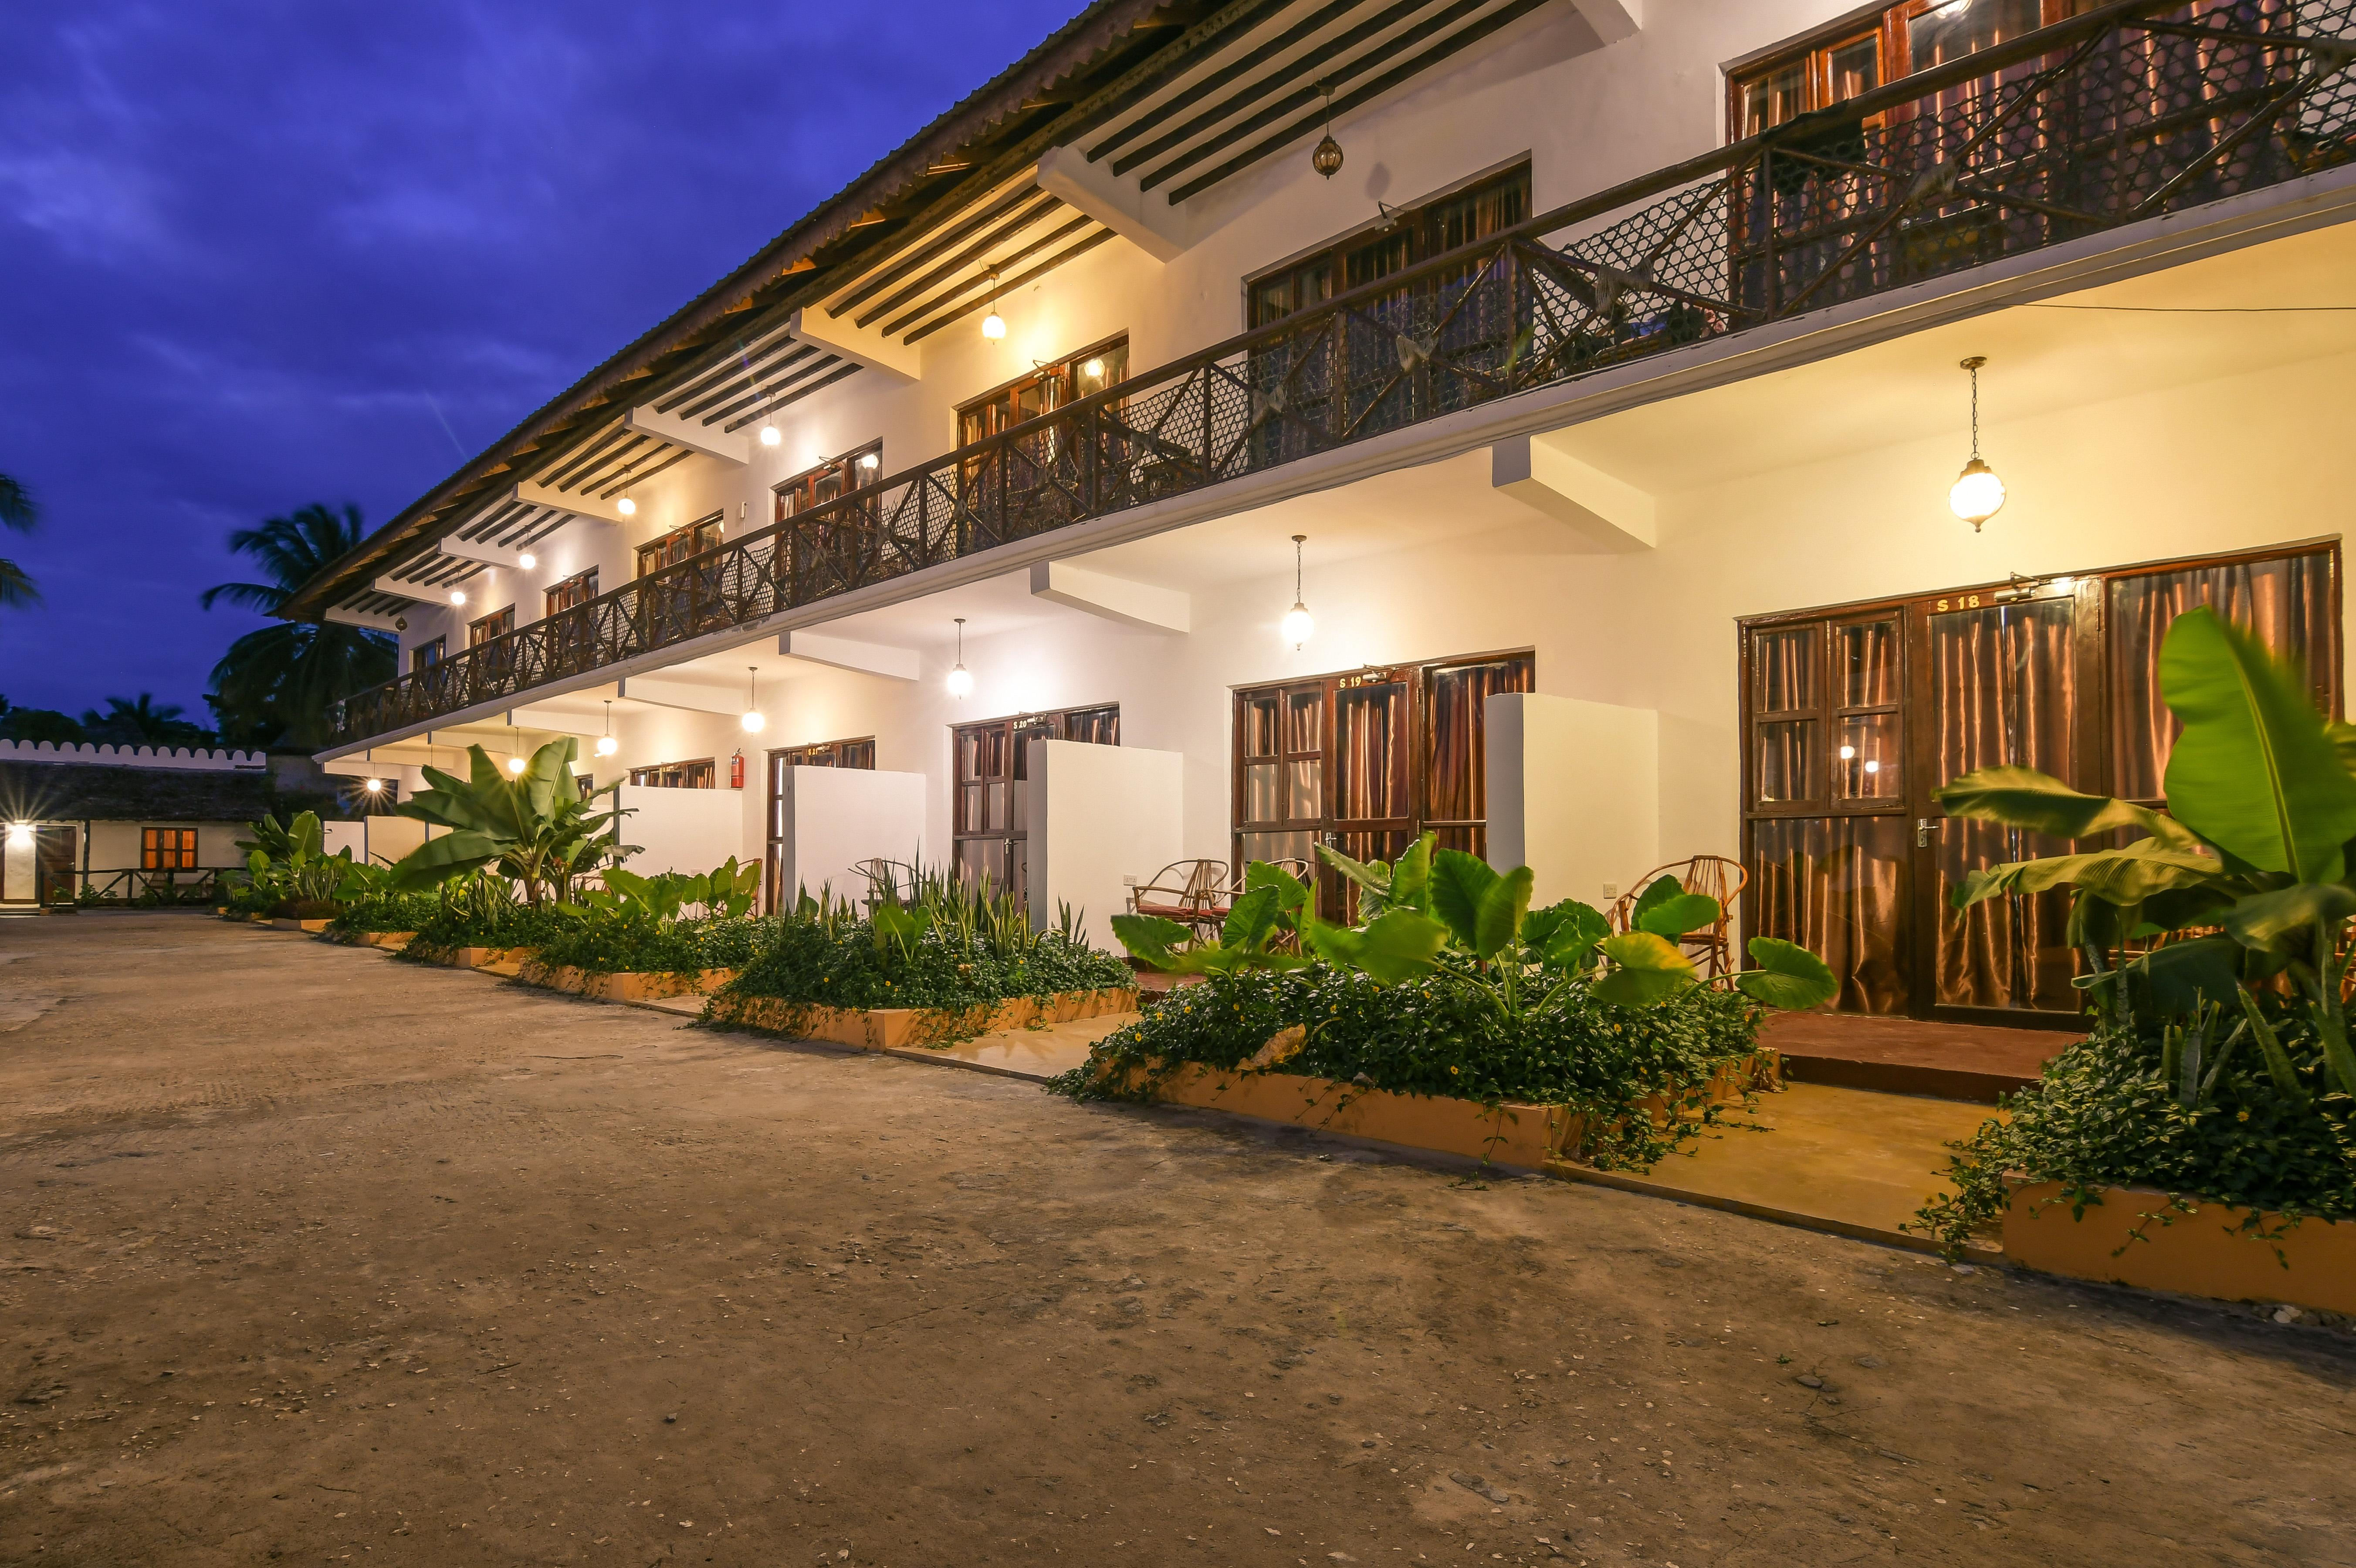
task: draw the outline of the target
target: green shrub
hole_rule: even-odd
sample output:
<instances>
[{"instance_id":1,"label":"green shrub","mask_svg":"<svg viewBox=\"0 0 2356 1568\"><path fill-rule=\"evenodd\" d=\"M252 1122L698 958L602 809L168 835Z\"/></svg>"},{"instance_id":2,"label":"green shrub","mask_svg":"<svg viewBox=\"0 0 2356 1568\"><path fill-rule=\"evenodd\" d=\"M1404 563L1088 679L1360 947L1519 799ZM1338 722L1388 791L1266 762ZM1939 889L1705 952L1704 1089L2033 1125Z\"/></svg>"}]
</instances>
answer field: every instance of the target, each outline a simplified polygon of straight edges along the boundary
<instances>
[{"instance_id":1,"label":"green shrub","mask_svg":"<svg viewBox=\"0 0 2356 1568\"><path fill-rule=\"evenodd\" d=\"M503 948L537 948L569 933L574 923L552 909L534 909L527 905L485 901L479 905L455 903L445 900L416 927L413 940L398 956L429 962L452 950L469 947Z\"/></svg>"},{"instance_id":2,"label":"green shrub","mask_svg":"<svg viewBox=\"0 0 2356 1568\"><path fill-rule=\"evenodd\" d=\"M2153 1187L2176 1196L2296 1216L2356 1220L2356 1101L2335 1090L2323 1043L2312 1030L2286 1019L2277 1033L2305 1093L2286 1095L2254 1047L2225 1058L2212 1088L2190 1109L2166 1070L2162 1047L2122 1028L2104 1028L2050 1061L2037 1083L2004 1099L2007 1119L1987 1121L1972 1137L1956 1144L1949 1175L1958 1193L1935 1199L1918 1211L1917 1223L1955 1257L1973 1235L1997 1225L2006 1210L2008 1174L2063 1184L2066 1201L2083 1206L2105 1186Z\"/></svg>"},{"instance_id":3,"label":"green shrub","mask_svg":"<svg viewBox=\"0 0 2356 1568\"><path fill-rule=\"evenodd\" d=\"M580 919L539 944L538 958L547 965L577 967L592 973L669 973L695 975L708 969L742 969L773 944L781 921L739 916L664 923L638 920Z\"/></svg>"},{"instance_id":4,"label":"green shrub","mask_svg":"<svg viewBox=\"0 0 2356 1568\"><path fill-rule=\"evenodd\" d=\"M1597 998L1591 982L1577 979L1508 1021L1487 997L1443 974L1382 987L1362 974L1322 965L1293 974L1247 971L1218 975L1173 992L1140 1020L1100 1041L1087 1065L1060 1077L1050 1087L1076 1097L1151 1098L1159 1078L1184 1063L1233 1072L1288 1027L1304 1026L1307 1040L1280 1070L1389 1092L1466 1099L1567 1104L1586 1118L1586 1157L1603 1168L1651 1164L1714 1114L1706 1104L1715 1073L1755 1050L1757 1009L1745 997L1717 987L1686 987L1652 1006L1628 1007ZM1643 1105L1659 1100L1687 1113L1658 1127Z\"/></svg>"},{"instance_id":5,"label":"green shrub","mask_svg":"<svg viewBox=\"0 0 2356 1568\"><path fill-rule=\"evenodd\" d=\"M877 940L873 924L794 919L777 923L776 938L744 965L728 989L740 994L850 1008L898 1008L960 1009L1025 996L1044 998L1057 993L1130 986L1135 978L1125 962L1055 933L1040 933L1024 944L999 951L980 933L969 935L947 923L926 925L903 944Z\"/></svg>"},{"instance_id":6,"label":"green shrub","mask_svg":"<svg viewBox=\"0 0 2356 1568\"><path fill-rule=\"evenodd\" d=\"M381 891L369 894L347 904L332 921L328 930L338 934L414 932L434 919L440 910L440 901L432 894Z\"/></svg>"}]
</instances>

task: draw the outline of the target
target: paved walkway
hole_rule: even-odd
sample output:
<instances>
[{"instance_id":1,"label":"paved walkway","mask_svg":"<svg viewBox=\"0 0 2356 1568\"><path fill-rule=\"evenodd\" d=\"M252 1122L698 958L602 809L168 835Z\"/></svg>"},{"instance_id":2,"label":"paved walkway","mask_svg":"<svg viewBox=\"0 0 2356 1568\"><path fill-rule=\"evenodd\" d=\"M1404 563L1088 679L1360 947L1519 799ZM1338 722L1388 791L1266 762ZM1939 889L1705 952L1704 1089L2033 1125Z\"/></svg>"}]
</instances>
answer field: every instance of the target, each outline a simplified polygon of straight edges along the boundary
<instances>
[{"instance_id":1,"label":"paved walkway","mask_svg":"<svg viewBox=\"0 0 2356 1568\"><path fill-rule=\"evenodd\" d=\"M2356 1487L2344 1457L2356 1349L2323 1331L1924 1257L1589 1185L1491 1178L1199 1112L1075 1105L1009 1077L684 1028L683 1020L189 915L0 921L0 1563L226 1568L293 1563L894 1568L1062 1563L1319 1568L1339 1563L1752 1568L1895 1561L1947 1568L2343 1563Z\"/></svg>"}]
</instances>

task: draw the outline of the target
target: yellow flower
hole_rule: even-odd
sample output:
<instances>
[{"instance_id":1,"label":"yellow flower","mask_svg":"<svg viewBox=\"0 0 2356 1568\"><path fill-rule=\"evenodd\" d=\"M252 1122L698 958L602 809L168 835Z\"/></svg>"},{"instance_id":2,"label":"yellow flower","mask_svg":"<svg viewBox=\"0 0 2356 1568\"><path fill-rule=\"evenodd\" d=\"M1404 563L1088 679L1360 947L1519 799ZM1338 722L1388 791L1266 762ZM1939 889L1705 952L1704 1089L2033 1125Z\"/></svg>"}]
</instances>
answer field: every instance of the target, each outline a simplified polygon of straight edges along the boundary
<instances>
[{"instance_id":1,"label":"yellow flower","mask_svg":"<svg viewBox=\"0 0 2356 1568\"><path fill-rule=\"evenodd\" d=\"M1449 1071L1451 1075L1459 1075L1460 1070L1454 1066L1450 1066Z\"/></svg>"},{"instance_id":2,"label":"yellow flower","mask_svg":"<svg viewBox=\"0 0 2356 1568\"><path fill-rule=\"evenodd\" d=\"M2250 1112L2246 1109L2243 1109L2237 1113L2237 1121L2245 1122L2249 1119Z\"/></svg>"}]
</instances>

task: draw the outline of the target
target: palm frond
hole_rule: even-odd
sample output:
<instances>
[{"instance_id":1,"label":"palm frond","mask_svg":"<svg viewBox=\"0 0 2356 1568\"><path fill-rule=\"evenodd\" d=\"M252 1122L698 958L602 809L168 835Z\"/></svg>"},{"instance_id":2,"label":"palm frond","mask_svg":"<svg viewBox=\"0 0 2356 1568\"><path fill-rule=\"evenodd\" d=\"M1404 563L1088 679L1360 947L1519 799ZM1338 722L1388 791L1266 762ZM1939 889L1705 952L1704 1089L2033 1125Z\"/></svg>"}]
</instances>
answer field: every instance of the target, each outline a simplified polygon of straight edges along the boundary
<instances>
[{"instance_id":1,"label":"palm frond","mask_svg":"<svg viewBox=\"0 0 2356 1568\"><path fill-rule=\"evenodd\" d=\"M198 595L200 607L209 610L219 601L225 599L234 605L268 613L275 612L287 596L288 590L282 587L251 582L230 582L212 585Z\"/></svg>"},{"instance_id":2,"label":"palm frond","mask_svg":"<svg viewBox=\"0 0 2356 1568\"><path fill-rule=\"evenodd\" d=\"M0 526L20 532L29 532L37 527L40 519L40 507L20 481L6 474L0 472Z\"/></svg>"},{"instance_id":3,"label":"palm frond","mask_svg":"<svg viewBox=\"0 0 2356 1568\"><path fill-rule=\"evenodd\" d=\"M27 608L41 603L41 596L32 579L13 560L0 558L0 608Z\"/></svg>"}]
</instances>

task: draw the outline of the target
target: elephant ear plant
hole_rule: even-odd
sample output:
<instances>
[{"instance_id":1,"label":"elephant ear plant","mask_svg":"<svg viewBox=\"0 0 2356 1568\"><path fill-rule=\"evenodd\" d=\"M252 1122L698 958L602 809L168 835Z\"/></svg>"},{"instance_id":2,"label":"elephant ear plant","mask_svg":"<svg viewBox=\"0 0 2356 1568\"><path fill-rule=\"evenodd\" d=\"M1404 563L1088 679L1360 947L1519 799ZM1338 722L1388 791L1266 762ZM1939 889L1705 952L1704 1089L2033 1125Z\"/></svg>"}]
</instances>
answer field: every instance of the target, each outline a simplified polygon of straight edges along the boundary
<instances>
[{"instance_id":1,"label":"elephant ear plant","mask_svg":"<svg viewBox=\"0 0 2356 1568\"><path fill-rule=\"evenodd\" d=\"M395 808L398 814L450 830L427 841L393 866L394 885L403 891L440 888L471 873L490 869L521 886L523 903L532 908L568 900L573 877L631 851L602 839L626 811L595 812L576 792L570 769L578 749L569 735L539 747L522 774L510 780L478 745L468 748L469 775L463 779L430 766L422 771L433 787L416 793Z\"/></svg>"},{"instance_id":2,"label":"elephant ear plant","mask_svg":"<svg viewBox=\"0 0 2356 1568\"><path fill-rule=\"evenodd\" d=\"M1245 892L1234 903L1215 943L1196 944L1188 927L1162 916L1122 914L1110 918L1114 933L1133 955L1162 971L1174 974L1236 974L1252 972L1288 972L1306 967L1312 960L1277 944L1296 932L1310 898L1308 887L1280 867L1254 861L1248 868Z\"/></svg>"},{"instance_id":3,"label":"elephant ear plant","mask_svg":"<svg viewBox=\"0 0 2356 1568\"><path fill-rule=\"evenodd\" d=\"M2163 698L2183 726L2165 770L2166 816L2125 800L2087 795L2032 769L1997 766L1955 778L1938 795L1946 813L2072 840L2121 832L2144 835L2122 846L2000 865L1975 873L1954 895L1959 909L1998 896L2073 889L2068 932L2086 971L2074 983L2089 992L2100 1021L2159 1042L2164 1071L2184 1110L2203 1105L2239 1042L2252 1040L2278 1092L2302 1104L2308 1093L2281 1037L2286 1022L2317 1040L2331 1084L2356 1097L2356 1051L2351 1051L2343 995L2349 961L2346 940L2356 901L2349 853L2356 835L2356 780L2349 766L2356 729L2323 720L2291 667L2273 658L2254 637L2201 607L2171 624L2158 660ZM2126 944L2160 942L2129 958Z\"/></svg>"}]
</instances>

